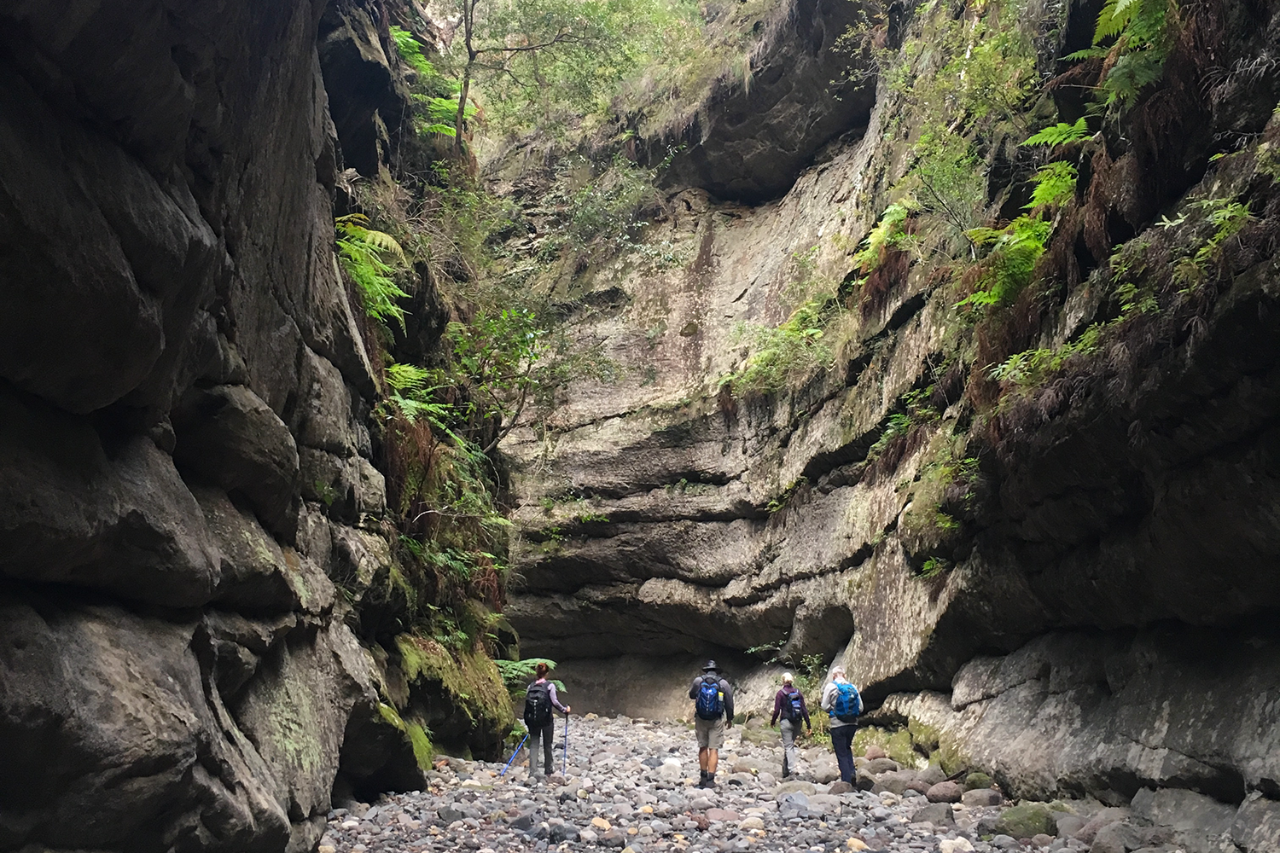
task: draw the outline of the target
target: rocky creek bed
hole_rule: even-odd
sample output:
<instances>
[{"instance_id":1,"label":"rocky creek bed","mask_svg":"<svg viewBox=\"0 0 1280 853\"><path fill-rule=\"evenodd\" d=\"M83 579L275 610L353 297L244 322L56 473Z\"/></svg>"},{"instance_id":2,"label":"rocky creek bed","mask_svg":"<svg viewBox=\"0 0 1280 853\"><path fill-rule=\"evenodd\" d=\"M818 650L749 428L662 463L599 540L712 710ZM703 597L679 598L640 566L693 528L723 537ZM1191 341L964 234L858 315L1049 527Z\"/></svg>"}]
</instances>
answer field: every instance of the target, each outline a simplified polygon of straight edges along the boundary
<instances>
[{"instance_id":1,"label":"rocky creek bed","mask_svg":"<svg viewBox=\"0 0 1280 853\"><path fill-rule=\"evenodd\" d=\"M696 747L692 731L680 724L590 715L570 718L567 762L563 758L564 724L558 721L555 765L560 772L541 780L529 779L524 750L503 777L503 764L440 758L427 776L430 789L382 797L374 804L350 802L332 811L318 853L472 850L485 853L513 850L562 851L617 849L627 853L725 853L750 850L819 853L874 851L957 853L1009 850L1086 850L1092 853L1159 853L1198 849L1172 827L1155 825L1128 808L1107 807L1095 801L1012 804L994 787L972 787L980 778L947 781L937 766L924 770L903 769L871 747L860 757L857 788L835 780L830 752L817 746L804 749L799 777L781 781L777 735L758 724L735 727L728 732L715 790L697 788Z\"/></svg>"}]
</instances>

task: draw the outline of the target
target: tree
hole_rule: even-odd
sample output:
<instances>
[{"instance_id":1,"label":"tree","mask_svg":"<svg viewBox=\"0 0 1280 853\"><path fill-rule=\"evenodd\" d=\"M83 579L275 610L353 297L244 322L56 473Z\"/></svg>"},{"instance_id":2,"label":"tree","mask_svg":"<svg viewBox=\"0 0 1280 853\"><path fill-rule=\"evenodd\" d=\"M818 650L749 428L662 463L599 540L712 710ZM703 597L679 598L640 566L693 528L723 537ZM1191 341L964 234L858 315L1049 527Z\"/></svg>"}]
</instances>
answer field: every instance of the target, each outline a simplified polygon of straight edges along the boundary
<instances>
[{"instance_id":1,"label":"tree","mask_svg":"<svg viewBox=\"0 0 1280 853\"><path fill-rule=\"evenodd\" d=\"M604 8L600 3L572 0L461 0L463 46L465 55L455 126L461 132L466 117L464 113L472 83L479 71L496 78L506 78L521 90L530 90L547 85L538 68L538 60L570 46L603 48L608 36L608 28L603 26ZM462 132L455 135L455 154L461 154Z\"/></svg>"}]
</instances>

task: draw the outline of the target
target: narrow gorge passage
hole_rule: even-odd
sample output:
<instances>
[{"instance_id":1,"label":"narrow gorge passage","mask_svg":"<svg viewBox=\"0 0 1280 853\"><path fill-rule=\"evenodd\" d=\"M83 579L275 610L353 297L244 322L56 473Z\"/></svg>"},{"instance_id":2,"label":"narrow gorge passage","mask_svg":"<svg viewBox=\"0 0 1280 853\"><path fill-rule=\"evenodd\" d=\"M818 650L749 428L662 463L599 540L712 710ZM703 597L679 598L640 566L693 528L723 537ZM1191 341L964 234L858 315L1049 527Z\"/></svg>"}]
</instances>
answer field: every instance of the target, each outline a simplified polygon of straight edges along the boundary
<instances>
[{"instance_id":1,"label":"narrow gorge passage","mask_svg":"<svg viewBox=\"0 0 1280 853\"><path fill-rule=\"evenodd\" d=\"M1079 803L1020 811L1002 807L998 791L943 781L939 770L931 780L909 779L890 758L857 759L862 772L876 771L897 793L879 785L875 793L830 780L836 775L829 751L817 746L802 750L801 780L782 782L777 733L755 720L728 730L716 789L697 788L697 753L692 728L678 724L591 715L570 718L567 770L563 773L563 719L557 719L556 773L542 781L528 780L523 751L503 777L504 763L443 759L427 776L430 788L380 799L375 805L352 803L331 813L319 853L408 853L463 850L489 852L612 849L641 853L735 853L754 850L781 853L855 853L859 851L960 853L1015 849L1031 843L1055 849L1087 849L1105 826L1124 826L1125 838L1159 838L1159 831L1135 829L1121 824L1122 812Z\"/></svg>"}]
</instances>

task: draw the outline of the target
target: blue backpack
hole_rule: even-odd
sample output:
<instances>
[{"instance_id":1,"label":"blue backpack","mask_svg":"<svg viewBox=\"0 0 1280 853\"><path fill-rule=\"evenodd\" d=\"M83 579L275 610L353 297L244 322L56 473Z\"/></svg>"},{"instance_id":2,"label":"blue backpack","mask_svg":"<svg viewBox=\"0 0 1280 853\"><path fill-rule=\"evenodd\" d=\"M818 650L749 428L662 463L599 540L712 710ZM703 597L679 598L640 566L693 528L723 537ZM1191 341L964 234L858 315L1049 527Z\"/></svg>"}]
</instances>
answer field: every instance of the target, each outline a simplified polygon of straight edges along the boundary
<instances>
[{"instance_id":1,"label":"blue backpack","mask_svg":"<svg viewBox=\"0 0 1280 853\"><path fill-rule=\"evenodd\" d=\"M785 710L787 719L793 722L799 722L803 720L804 713L803 698L801 693L794 689L788 693L788 702Z\"/></svg>"},{"instance_id":2,"label":"blue backpack","mask_svg":"<svg viewBox=\"0 0 1280 853\"><path fill-rule=\"evenodd\" d=\"M832 710L832 716L844 723L854 723L862 710L862 704L858 690L849 682L836 682L837 692Z\"/></svg>"},{"instance_id":3,"label":"blue backpack","mask_svg":"<svg viewBox=\"0 0 1280 853\"><path fill-rule=\"evenodd\" d=\"M711 676L705 676L702 681L697 695L695 709L697 716L702 719L707 720L717 719L722 715L723 709L719 684L719 679Z\"/></svg>"}]
</instances>

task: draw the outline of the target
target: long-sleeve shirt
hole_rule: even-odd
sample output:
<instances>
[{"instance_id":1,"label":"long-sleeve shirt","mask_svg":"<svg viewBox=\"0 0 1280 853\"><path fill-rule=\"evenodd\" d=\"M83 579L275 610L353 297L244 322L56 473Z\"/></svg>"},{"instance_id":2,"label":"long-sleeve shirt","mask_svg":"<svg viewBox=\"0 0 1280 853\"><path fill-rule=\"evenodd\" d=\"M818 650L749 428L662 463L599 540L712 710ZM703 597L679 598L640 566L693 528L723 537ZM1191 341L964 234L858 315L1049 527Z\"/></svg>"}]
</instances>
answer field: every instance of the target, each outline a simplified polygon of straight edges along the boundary
<instances>
[{"instance_id":1,"label":"long-sleeve shirt","mask_svg":"<svg viewBox=\"0 0 1280 853\"><path fill-rule=\"evenodd\" d=\"M770 726L775 725L783 711L790 703L790 697L793 693L800 696L802 718L805 725L811 728L811 724L806 702L802 693L797 688L783 688L777 691Z\"/></svg>"},{"instance_id":2,"label":"long-sleeve shirt","mask_svg":"<svg viewBox=\"0 0 1280 853\"><path fill-rule=\"evenodd\" d=\"M732 721L734 716L733 693L732 689L728 682L723 678L719 678L718 683L719 690L723 695L723 712L727 720ZM701 685L706 675L695 678L689 692L689 698L696 701Z\"/></svg>"},{"instance_id":3,"label":"long-sleeve shirt","mask_svg":"<svg viewBox=\"0 0 1280 853\"><path fill-rule=\"evenodd\" d=\"M833 680L825 685L821 700L821 707L829 713L829 727L834 728L852 725L856 725L856 721L852 722L847 722L839 720L833 713L836 697L838 693L837 681ZM842 683L847 683L846 679L841 678L837 680Z\"/></svg>"},{"instance_id":4,"label":"long-sleeve shirt","mask_svg":"<svg viewBox=\"0 0 1280 853\"><path fill-rule=\"evenodd\" d=\"M538 679L533 683L537 684L546 683L548 687L548 691L549 699L552 705L563 713L568 713L568 709L559 703L556 688L554 683L548 682L544 679Z\"/></svg>"}]
</instances>

